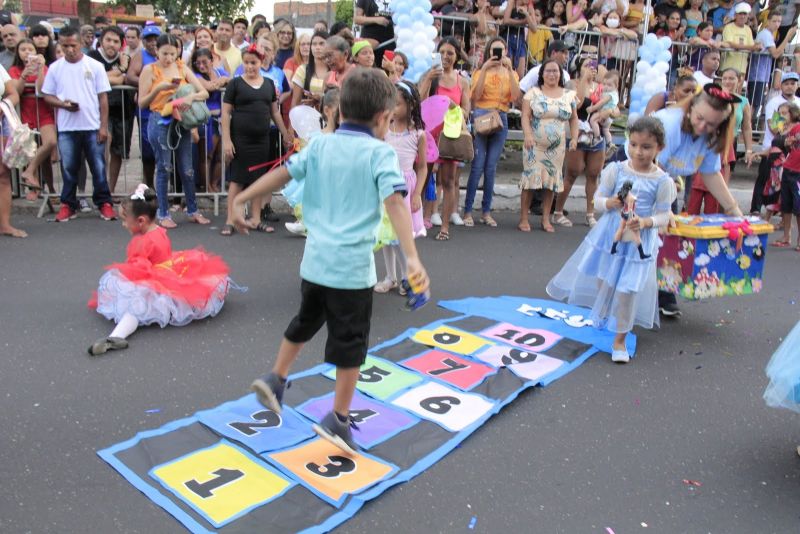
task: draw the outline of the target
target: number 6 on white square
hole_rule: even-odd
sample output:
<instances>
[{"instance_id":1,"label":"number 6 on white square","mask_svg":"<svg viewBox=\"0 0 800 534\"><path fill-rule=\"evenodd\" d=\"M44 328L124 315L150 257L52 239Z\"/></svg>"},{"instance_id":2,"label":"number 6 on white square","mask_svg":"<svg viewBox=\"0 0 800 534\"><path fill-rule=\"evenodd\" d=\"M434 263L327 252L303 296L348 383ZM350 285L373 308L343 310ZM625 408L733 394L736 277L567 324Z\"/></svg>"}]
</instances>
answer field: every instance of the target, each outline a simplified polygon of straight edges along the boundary
<instances>
[{"instance_id":1,"label":"number 6 on white square","mask_svg":"<svg viewBox=\"0 0 800 534\"><path fill-rule=\"evenodd\" d=\"M404 393L393 400L392 404L406 409L421 417L436 423L452 432L458 432L468 427L480 419L493 408L494 404L482 396L471 393L465 393L434 382L430 382L420 386L416 387Z\"/></svg>"}]
</instances>

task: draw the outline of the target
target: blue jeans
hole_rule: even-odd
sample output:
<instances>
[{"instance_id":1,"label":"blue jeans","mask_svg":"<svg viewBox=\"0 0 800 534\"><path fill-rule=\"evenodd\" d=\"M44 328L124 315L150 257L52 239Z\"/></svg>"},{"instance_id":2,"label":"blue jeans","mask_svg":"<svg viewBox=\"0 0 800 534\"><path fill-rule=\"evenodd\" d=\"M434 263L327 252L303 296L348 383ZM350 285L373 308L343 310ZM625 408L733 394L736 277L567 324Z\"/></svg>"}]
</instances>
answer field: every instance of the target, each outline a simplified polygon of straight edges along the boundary
<instances>
[{"instance_id":1,"label":"blue jeans","mask_svg":"<svg viewBox=\"0 0 800 534\"><path fill-rule=\"evenodd\" d=\"M474 134L474 157L467 186L464 213L471 213L478 185L482 174L484 175L483 198L481 206L483 214L490 214L497 165L503 149L508 132L507 114L499 111L503 129L488 136ZM491 110L478 108L473 111L473 116L477 118L490 112Z\"/></svg>"},{"instance_id":2,"label":"blue jeans","mask_svg":"<svg viewBox=\"0 0 800 534\"><path fill-rule=\"evenodd\" d=\"M157 115L153 115L148 122L148 139L155 155L156 163L156 175L155 179L159 219L169 218L168 201L169 180L173 170L173 155L182 184L187 208L188 215L193 216L198 212L195 195L194 170L192 159L192 147L190 131L181 130L182 135L175 150L170 150L167 141L168 132L170 128L168 124L161 124ZM174 145L176 141L174 131L170 141Z\"/></svg>"},{"instance_id":3,"label":"blue jeans","mask_svg":"<svg viewBox=\"0 0 800 534\"><path fill-rule=\"evenodd\" d=\"M97 131L67 131L58 133L58 147L61 158L61 166L63 181L63 186L61 196L61 202L76 211L79 207L76 194L80 169L83 164L82 155L86 158L91 172L93 184L93 191L92 198L95 205L99 207L104 204L113 202L107 181L104 155L105 143L97 144Z\"/></svg>"}]
</instances>

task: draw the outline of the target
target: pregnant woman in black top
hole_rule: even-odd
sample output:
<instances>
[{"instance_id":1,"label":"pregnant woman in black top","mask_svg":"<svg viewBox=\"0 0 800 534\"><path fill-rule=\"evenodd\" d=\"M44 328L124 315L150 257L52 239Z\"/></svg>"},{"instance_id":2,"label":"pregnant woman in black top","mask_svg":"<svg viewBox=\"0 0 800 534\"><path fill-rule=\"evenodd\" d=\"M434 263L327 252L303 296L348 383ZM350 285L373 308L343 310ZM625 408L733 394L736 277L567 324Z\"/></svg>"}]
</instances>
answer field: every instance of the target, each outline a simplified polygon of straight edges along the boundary
<instances>
[{"instance_id":1,"label":"pregnant woman in black top","mask_svg":"<svg viewBox=\"0 0 800 534\"><path fill-rule=\"evenodd\" d=\"M252 46L243 52L244 75L233 79L227 86L224 98L221 116L224 148L226 160L231 161L231 172L228 196L228 219L221 231L221 235L231 235L234 228L232 224L233 210L233 201L238 193L245 189L269 169L262 167L251 169L265 163L269 149L270 119L276 123L288 148L292 145L292 139L284 124L278 107L276 90L272 81L261 75L260 69L264 55L256 47ZM274 232L273 227L259 221L262 199L254 198L250 210L250 224L252 228L265 232Z\"/></svg>"}]
</instances>

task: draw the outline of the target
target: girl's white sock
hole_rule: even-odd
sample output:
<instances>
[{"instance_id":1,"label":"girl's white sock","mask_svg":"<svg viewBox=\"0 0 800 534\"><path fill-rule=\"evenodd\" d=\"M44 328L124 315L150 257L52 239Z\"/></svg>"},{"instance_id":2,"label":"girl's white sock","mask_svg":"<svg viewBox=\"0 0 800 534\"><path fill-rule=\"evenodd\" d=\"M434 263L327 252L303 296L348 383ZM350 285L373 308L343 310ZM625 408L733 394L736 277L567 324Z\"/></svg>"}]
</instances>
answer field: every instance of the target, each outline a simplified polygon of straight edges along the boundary
<instances>
[{"instance_id":1,"label":"girl's white sock","mask_svg":"<svg viewBox=\"0 0 800 534\"><path fill-rule=\"evenodd\" d=\"M126 339L137 330L139 322L132 314L126 312L109 336L117 338Z\"/></svg>"}]
</instances>

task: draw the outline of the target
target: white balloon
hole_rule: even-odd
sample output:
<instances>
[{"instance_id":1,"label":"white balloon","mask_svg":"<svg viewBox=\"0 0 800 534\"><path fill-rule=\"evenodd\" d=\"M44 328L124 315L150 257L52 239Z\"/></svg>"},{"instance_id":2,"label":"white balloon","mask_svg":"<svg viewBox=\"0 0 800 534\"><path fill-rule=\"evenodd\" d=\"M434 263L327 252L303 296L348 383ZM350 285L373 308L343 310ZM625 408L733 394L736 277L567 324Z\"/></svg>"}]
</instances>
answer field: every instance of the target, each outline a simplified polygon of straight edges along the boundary
<instances>
[{"instance_id":1,"label":"white balloon","mask_svg":"<svg viewBox=\"0 0 800 534\"><path fill-rule=\"evenodd\" d=\"M414 21L412 24L411 28L415 34L419 34L424 32L426 27L426 26L423 22L419 21Z\"/></svg>"},{"instance_id":2,"label":"white balloon","mask_svg":"<svg viewBox=\"0 0 800 534\"><path fill-rule=\"evenodd\" d=\"M430 27L425 28L425 33L427 38L432 41L436 38L438 32L436 28L432 26L428 26Z\"/></svg>"},{"instance_id":3,"label":"white balloon","mask_svg":"<svg viewBox=\"0 0 800 534\"><path fill-rule=\"evenodd\" d=\"M654 71L659 73L660 74L665 74L670 71L669 70L669 64L666 62L662 61L658 61L653 65L653 69Z\"/></svg>"},{"instance_id":4,"label":"white balloon","mask_svg":"<svg viewBox=\"0 0 800 534\"><path fill-rule=\"evenodd\" d=\"M417 59L422 59L426 57L429 53L427 47L423 44L419 44L414 47L413 52L413 57Z\"/></svg>"},{"instance_id":5,"label":"white balloon","mask_svg":"<svg viewBox=\"0 0 800 534\"><path fill-rule=\"evenodd\" d=\"M292 126L300 139L307 141L313 133L321 131L320 120L320 113L312 107L301 105L291 109L289 116Z\"/></svg>"}]
</instances>

